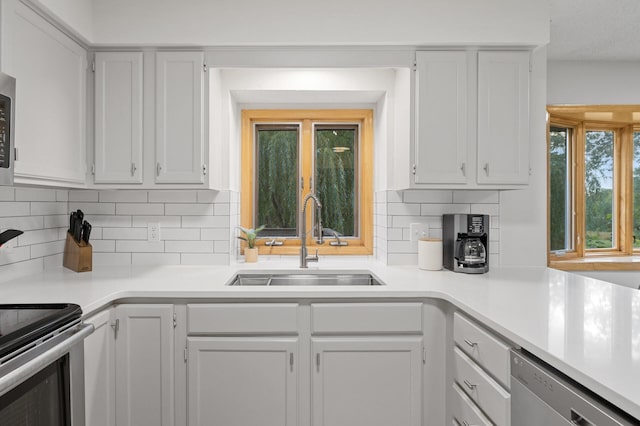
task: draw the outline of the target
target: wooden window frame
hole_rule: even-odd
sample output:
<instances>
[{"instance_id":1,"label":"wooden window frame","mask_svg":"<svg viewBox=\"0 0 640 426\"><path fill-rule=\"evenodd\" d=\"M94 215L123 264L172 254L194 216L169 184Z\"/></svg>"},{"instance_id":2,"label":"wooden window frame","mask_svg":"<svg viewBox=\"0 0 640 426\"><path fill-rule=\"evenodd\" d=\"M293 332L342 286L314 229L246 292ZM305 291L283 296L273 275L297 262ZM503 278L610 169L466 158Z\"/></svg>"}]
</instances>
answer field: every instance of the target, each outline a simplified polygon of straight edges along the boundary
<instances>
[{"instance_id":1,"label":"wooden window frame","mask_svg":"<svg viewBox=\"0 0 640 426\"><path fill-rule=\"evenodd\" d=\"M241 191L240 222L244 227L255 227L254 218L255 188L254 181L255 155L254 124L299 123L301 124L300 139L300 175L306 183L313 172L313 124L358 124L360 129L360 138L357 181L359 186L358 214L359 234L356 238L344 237L349 246L332 246L328 243L333 239L327 236L323 245L317 245L310 232L307 232L307 246L312 254L317 248L319 255L373 255L373 111L368 109L338 110L243 110L241 121ZM300 248L300 236L296 238L275 238L284 244L280 246L266 246L265 242L274 238L259 238L256 243L260 254L271 255L298 255ZM308 208L306 220L308 231L312 225L313 208ZM298 198L302 201L311 189L305 184ZM245 242L240 245L244 250Z\"/></svg>"},{"instance_id":2,"label":"wooden window frame","mask_svg":"<svg viewBox=\"0 0 640 426\"><path fill-rule=\"evenodd\" d=\"M621 106L601 105L599 106L551 106L547 108L549 115L547 123L547 201L550 196L550 130L551 126L573 128L570 152L571 162L572 214L574 218L573 239L574 250L565 252L551 252L550 247L550 225L547 226L548 265L560 269L574 270L597 269L607 270L622 269L638 269L634 262L623 263L611 261L598 265L598 258L636 255L640 254L640 248L633 249L633 133L640 130L640 124L633 122L640 106ZM614 224L613 231L616 237L615 247L606 249L586 249L585 244L586 227L585 180L585 145L586 131L614 131ZM599 115L608 114L612 119L602 121L592 119ZM547 223L550 224L550 206L547 202Z\"/></svg>"}]
</instances>

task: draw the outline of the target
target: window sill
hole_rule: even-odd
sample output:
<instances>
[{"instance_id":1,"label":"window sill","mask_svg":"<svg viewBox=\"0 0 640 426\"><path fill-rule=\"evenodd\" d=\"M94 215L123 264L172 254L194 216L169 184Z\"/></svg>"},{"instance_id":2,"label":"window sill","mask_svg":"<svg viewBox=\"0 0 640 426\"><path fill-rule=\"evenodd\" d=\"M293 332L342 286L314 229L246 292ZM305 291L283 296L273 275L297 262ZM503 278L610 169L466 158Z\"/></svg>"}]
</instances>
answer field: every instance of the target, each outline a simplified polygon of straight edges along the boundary
<instances>
[{"instance_id":1,"label":"window sill","mask_svg":"<svg viewBox=\"0 0 640 426\"><path fill-rule=\"evenodd\" d=\"M566 271L588 271L592 270L611 271L629 271L636 270L640 271L640 253L639 255L623 256L591 256L587 257L562 260L556 259L549 261L548 267Z\"/></svg>"}]
</instances>

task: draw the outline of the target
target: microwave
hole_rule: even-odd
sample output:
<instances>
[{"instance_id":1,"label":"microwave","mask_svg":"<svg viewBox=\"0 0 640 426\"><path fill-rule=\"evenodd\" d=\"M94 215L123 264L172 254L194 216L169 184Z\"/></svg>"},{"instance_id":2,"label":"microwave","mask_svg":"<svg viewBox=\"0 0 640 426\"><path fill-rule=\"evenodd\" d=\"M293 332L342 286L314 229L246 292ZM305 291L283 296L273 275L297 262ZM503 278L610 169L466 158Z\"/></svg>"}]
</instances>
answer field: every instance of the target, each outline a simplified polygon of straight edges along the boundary
<instances>
[{"instance_id":1,"label":"microwave","mask_svg":"<svg viewBox=\"0 0 640 426\"><path fill-rule=\"evenodd\" d=\"M13 161L15 157L14 155L15 111L15 104L16 82L15 78L0 72L0 185L12 185L14 177L14 166Z\"/></svg>"}]
</instances>

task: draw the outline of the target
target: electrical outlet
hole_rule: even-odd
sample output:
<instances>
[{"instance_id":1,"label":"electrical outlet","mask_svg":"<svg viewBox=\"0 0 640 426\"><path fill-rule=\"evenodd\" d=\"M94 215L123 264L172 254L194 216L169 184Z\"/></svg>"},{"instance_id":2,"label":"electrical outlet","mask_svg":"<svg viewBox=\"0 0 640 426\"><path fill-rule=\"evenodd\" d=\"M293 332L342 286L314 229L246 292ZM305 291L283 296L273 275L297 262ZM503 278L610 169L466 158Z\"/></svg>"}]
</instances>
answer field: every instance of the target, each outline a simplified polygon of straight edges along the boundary
<instances>
[{"instance_id":1,"label":"electrical outlet","mask_svg":"<svg viewBox=\"0 0 640 426\"><path fill-rule=\"evenodd\" d=\"M429 225L424 223L410 223L410 241L417 241L421 238L428 237L429 233Z\"/></svg>"},{"instance_id":2,"label":"electrical outlet","mask_svg":"<svg viewBox=\"0 0 640 426\"><path fill-rule=\"evenodd\" d=\"M152 223L148 223L148 241L151 242L159 242L160 240L160 224L156 222Z\"/></svg>"}]
</instances>

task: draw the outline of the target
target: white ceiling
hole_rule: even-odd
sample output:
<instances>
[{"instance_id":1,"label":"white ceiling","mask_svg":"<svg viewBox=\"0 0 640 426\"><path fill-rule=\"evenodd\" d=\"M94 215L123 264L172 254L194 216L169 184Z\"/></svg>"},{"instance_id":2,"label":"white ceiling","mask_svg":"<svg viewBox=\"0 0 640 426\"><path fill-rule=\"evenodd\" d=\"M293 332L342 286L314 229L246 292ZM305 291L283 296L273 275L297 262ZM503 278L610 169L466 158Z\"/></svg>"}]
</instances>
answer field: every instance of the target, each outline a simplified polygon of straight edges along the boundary
<instances>
[{"instance_id":1,"label":"white ceiling","mask_svg":"<svg viewBox=\"0 0 640 426\"><path fill-rule=\"evenodd\" d=\"M548 58L552 60L597 60L640 61L640 0L551 0L551 40L548 51Z\"/></svg>"}]
</instances>

